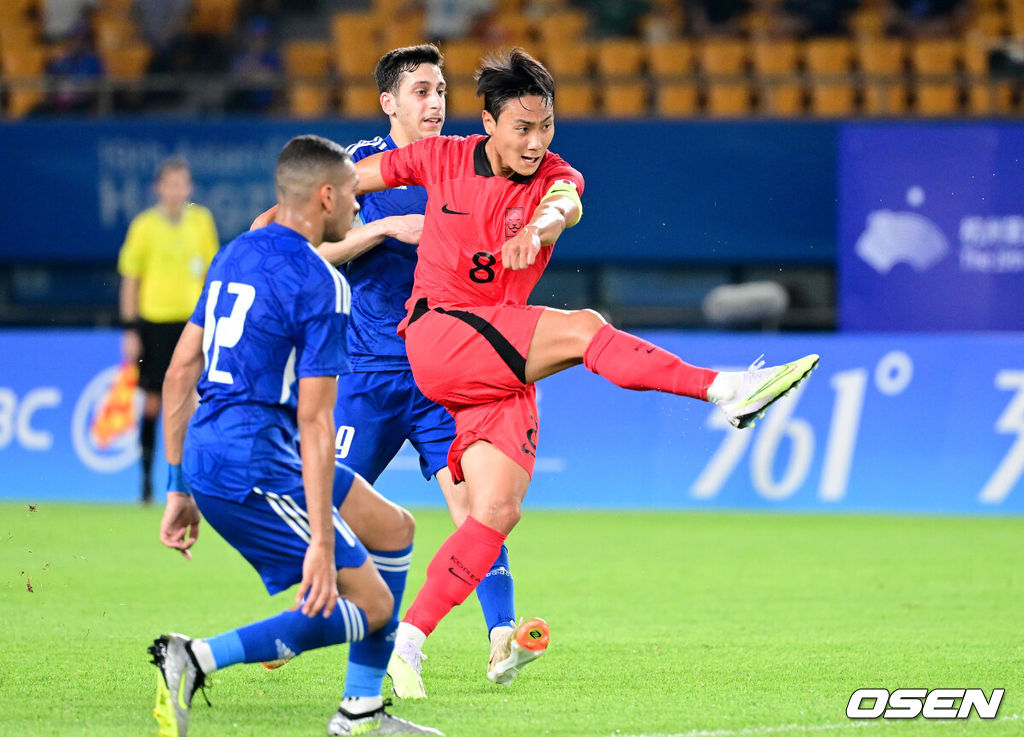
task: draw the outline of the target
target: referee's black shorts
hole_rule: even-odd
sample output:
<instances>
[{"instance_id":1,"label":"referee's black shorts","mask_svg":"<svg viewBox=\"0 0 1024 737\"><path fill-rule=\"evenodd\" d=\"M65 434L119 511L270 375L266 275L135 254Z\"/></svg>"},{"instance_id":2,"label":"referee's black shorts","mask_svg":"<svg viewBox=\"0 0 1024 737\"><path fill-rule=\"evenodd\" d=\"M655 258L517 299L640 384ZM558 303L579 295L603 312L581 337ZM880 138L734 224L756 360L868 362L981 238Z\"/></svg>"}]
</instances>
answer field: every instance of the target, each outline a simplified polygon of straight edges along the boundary
<instances>
[{"instance_id":1,"label":"referee's black shorts","mask_svg":"<svg viewBox=\"0 0 1024 737\"><path fill-rule=\"evenodd\" d=\"M174 349L187 322L158 323L139 320L138 327L142 347L139 377L139 385L143 390L157 392L162 389L163 380L171 359Z\"/></svg>"}]
</instances>

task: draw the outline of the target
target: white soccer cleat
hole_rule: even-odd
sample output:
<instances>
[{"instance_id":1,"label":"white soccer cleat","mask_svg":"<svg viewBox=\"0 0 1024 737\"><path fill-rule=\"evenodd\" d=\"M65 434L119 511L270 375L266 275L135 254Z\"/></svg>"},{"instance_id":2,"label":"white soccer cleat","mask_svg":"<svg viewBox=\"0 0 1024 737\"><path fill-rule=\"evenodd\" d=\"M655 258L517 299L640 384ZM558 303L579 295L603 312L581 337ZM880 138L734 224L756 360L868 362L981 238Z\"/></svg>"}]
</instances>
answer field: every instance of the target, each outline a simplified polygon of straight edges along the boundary
<instances>
[{"instance_id":1,"label":"white soccer cleat","mask_svg":"<svg viewBox=\"0 0 1024 737\"><path fill-rule=\"evenodd\" d=\"M427 697L421 675L421 661L427 658L412 641L402 640L396 643L387 667L387 675L391 677L394 694L399 698L408 699L422 699Z\"/></svg>"},{"instance_id":2,"label":"white soccer cleat","mask_svg":"<svg viewBox=\"0 0 1024 737\"><path fill-rule=\"evenodd\" d=\"M189 723L189 714L192 700L196 691L204 686L205 676L192 650L190 637L175 633L169 633L157 638L147 651L153 656L152 662L159 670L156 704L152 712L158 723L158 737L186 737Z\"/></svg>"},{"instance_id":3,"label":"white soccer cleat","mask_svg":"<svg viewBox=\"0 0 1024 737\"><path fill-rule=\"evenodd\" d=\"M344 702L329 722L327 732L330 737L357 735L368 737L372 735L439 735L443 737L443 733L433 728L425 727L389 714L384 708L390 705L390 701L386 701L381 707L367 713L355 714L348 712L344 707Z\"/></svg>"},{"instance_id":4,"label":"white soccer cleat","mask_svg":"<svg viewBox=\"0 0 1024 737\"><path fill-rule=\"evenodd\" d=\"M759 358L746 372L735 372L719 375L724 379L730 379L736 384L728 399L716 399L715 402L726 414L730 423L735 427L743 429L752 425L756 419L762 416L770 405L787 394L812 372L818 364L819 358L818 354L811 354L788 364L763 368L763 362ZM716 388L713 383L710 393Z\"/></svg>"},{"instance_id":5,"label":"white soccer cleat","mask_svg":"<svg viewBox=\"0 0 1024 737\"><path fill-rule=\"evenodd\" d=\"M543 655L549 643L550 635L549 627L543 619L533 618L522 622L517 628L505 627L496 628L492 631L491 642L491 651L487 675L488 679L497 684L510 685L524 666Z\"/></svg>"}]
</instances>

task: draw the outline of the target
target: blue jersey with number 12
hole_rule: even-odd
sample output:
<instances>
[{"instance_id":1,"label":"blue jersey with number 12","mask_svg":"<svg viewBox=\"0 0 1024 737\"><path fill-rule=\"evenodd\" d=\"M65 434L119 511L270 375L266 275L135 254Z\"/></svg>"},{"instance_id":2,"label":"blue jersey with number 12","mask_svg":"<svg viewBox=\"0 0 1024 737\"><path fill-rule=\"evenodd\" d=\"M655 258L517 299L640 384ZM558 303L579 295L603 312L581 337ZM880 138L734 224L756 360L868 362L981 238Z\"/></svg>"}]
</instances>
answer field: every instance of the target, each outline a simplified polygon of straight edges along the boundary
<instances>
[{"instance_id":1,"label":"blue jersey with number 12","mask_svg":"<svg viewBox=\"0 0 1024 737\"><path fill-rule=\"evenodd\" d=\"M350 262L343 267L353 290L353 308L349 327L348 342L351 370L363 372L378 370L409 370L404 341L397 334L397 325L405 316L405 302L411 294L418 246L387 238L378 245ZM403 186L360 196L361 218L366 223L392 216L425 213L427 198L426 189L418 186ZM347 150L355 161L397 147L390 136L352 144Z\"/></svg>"},{"instance_id":2,"label":"blue jersey with number 12","mask_svg":"<svg viewBox=\"0 0 1024 737\"><path fill-rule=\"evenodd\" d=\"M347 371L346 325L352 299L345 279L298 233L276 223L241 235L218 254L209 269L204 289L190 321L202 327L205 367L198 385L200 404L190 424L186 438L184 465L187 478L205 493L236 499L250 493L255 485L273 486L275 479L293 483L296 470L301 474L297 421L297 380L304 377L334 376Z\"/></svg>"}]
</instances>

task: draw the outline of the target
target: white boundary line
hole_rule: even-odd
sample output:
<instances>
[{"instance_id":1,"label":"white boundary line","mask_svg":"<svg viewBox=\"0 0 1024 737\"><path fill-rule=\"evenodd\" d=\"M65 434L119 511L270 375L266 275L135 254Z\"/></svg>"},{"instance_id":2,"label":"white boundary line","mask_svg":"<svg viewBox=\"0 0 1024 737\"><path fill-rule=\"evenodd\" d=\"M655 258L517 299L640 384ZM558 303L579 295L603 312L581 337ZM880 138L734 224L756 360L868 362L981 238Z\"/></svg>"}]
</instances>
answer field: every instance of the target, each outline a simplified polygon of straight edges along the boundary
<instances>
[{"instance_id":1,"label":"white boundary line","mask_svg":"<svg viewBox=\"0 0 1024 737\"><path fill-rule=\"evenodd\" d=\"M793 724L755 727L737 729L695 730L678 733L628 734L617 730L608 737L742 737L793 733L802 734L890 725L899 722L913 721L918 727L924 724L934 725L963 724L965 720L950 719L946 720L887 720L878 719L867 721L859 721L851 720L847 722L834 724L808 725ZM1021 715L1013 714L993 720L983 720L998 722L1022 720Z\"/></svg>"}]
</instances>

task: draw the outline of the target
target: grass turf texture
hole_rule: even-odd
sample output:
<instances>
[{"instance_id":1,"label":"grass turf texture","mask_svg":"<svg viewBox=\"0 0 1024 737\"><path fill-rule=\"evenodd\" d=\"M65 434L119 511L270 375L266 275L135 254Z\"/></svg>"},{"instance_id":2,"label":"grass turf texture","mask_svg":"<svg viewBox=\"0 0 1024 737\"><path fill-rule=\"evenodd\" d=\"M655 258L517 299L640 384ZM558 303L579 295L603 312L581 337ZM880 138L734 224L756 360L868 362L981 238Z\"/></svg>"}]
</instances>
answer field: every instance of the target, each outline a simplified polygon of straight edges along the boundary
<instances>
[{"instance_id":1,"label":"grass turf texture","mask_svg":"<svg viewBox=\"0 0 1024 737\"><path fill-rule=\"evenodd\" d=\"M861 734L1009 735L1024 732L1024 686L1021 677L1024 636L1024 520L713 513L528 512L509 541L520 615L545 617L552 627L552 647L508 689L486 681L487 642L475 596L448 616L428 642L425 680L430 698L424 702L395 702L394 714L439 728L450 736L633 735L850 733ZM156 735L151 712L156 674L144 649L162 631L208 636L277 612L291 604L291 592L269 599L255 572L207 526L203 528L191 563L158 544L160 509L156 508L0 503L0 610L5 632L0 638L0 733L6 737ZM197 693L189 735L322 735L342 693L346 647L310 651L277 672L246 664L213 674L210 709ZM1006 688L998 721L851 722L844 714L851 692L861 687ZM419 511L417 545L405 606L421 583L424 568L451 525L442 511Z\"/></svg>"}]
</instances>

